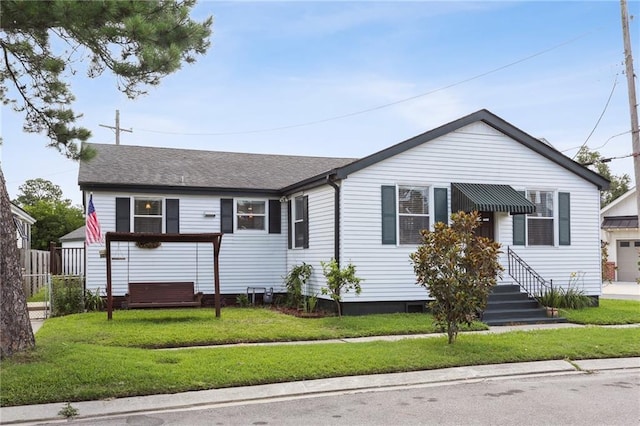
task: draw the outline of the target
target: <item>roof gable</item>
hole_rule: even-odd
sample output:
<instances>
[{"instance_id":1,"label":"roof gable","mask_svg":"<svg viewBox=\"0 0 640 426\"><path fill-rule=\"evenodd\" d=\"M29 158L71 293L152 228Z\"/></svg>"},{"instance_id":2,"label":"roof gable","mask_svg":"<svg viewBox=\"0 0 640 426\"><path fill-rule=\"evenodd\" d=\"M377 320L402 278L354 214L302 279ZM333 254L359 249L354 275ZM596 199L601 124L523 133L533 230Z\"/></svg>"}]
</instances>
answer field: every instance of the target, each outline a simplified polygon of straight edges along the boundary
<instances>
[{"instance_id":1,"label":"roof gable","mask_svg":"<svg viewBox=\"0 0 640 426\"><path fill-rule=\"evenodd\" d=\"M600 214L603 215L607 212L620 204L624 203L634 195L635 195L636 191L636 187L632 187L631 189L601 209Z\"/></svg>"},{"instance_id":2,"label":"roof gable","mask_svg":"<svg viewBox=\"0 0 640 426\"><path fill-rule=\"evenodd\" d=\"M480 121L488 125L537 153L597 186L600 190L609 188L609 181L603 177L567 157L546 143L524 132L485 109L476 112L426 132L361 159L338 169L336 175L339 180L345 178L350 174L418 146L457 130L470 124Z\"/></svg>"}]
</instances>

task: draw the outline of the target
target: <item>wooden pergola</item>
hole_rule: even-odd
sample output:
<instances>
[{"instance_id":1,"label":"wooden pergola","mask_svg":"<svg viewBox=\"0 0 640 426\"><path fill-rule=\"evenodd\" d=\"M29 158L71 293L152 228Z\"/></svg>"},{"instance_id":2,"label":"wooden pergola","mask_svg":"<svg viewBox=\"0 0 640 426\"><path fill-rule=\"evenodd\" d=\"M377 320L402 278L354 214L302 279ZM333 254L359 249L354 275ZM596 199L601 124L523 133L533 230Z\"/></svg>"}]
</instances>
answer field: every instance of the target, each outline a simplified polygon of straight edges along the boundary
<instances>
[{"instance_id":1,"label":"wooden pergola","mask_svg":"<svg viewBox=\"0 0 640 426\"><path fill-rule=\"evenodd\" d=\"M107 232L105 238L107 265L107 283L106 287L107 295L107 308L108 320L112 319L113 306L112 283L111 246L111 242L174 242L213 243L214 254L213 259L214 271L215 305L216 317L220 318L220 291L219 268L219 256L221 243L222 233L165 234L144 233Z\"/></svg>"}]
</instances>

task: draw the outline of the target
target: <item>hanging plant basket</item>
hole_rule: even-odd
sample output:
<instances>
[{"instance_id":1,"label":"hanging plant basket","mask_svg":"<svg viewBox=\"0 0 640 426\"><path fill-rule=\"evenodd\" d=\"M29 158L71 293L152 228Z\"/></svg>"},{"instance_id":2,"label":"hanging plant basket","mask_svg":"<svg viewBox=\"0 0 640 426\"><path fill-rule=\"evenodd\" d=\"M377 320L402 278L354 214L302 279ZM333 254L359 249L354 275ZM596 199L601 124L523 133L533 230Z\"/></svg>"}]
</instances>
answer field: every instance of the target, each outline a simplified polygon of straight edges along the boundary
<instances>
[{"instance_id":1,"label":"hanging plant basket","mask_svg":"<svg viewBox=\"0 0 640 426\"><path fill-rule=\"evenodd\" d=\"M148 242L142 241L136 241L135 243L136 247L144 249L153 249L157 248L161 246L161 242L154 242L146 241Z\"/></svg>"}]
</instances>

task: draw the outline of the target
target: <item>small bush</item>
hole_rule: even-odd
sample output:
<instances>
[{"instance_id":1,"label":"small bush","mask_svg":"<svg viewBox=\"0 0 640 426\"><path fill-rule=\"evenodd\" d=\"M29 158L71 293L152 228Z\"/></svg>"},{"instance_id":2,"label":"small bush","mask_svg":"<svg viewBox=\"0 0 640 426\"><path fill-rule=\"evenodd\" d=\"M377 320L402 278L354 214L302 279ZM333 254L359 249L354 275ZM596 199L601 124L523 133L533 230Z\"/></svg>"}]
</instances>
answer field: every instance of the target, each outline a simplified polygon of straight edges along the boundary
<instances>
[{"instance_id":1,"label":"small bush","mask_svg":"<svg viewBox=\"0 0 640 426\"><path fill-rule=\"evenodd\" d=\"M342 299L342 292L346 293L353 289L358 296L361 292L360 282L363 280L355 275L356 271L355 266L350 263L345 267L341 269L334 257L328 262L320 262L323 269L323 273L326 279L327 285L321 289L322 294L329 295L336 305L338 316L341 317L341 307L340 303Z\"/></svg>"},{"instance_id":2,"label":"small bush","mask_svg":"<svg viewBox=\"0 0 640 426\"><path fill-rule=\"evenodd\" d=\"M247 294L241 293L243 294L239 294L236 298L236 304L241 307L247 307L250 305L249 298Z\"/></svg>"},{"instance_id":3,"label":"small bush","mask_svg":"<svg viewBox=\"0 0 640 426\"><path fill-rule=\"evenodd\" d=\"M313 270L312 266L304 262L300 265L293 266L284 279L284 283L287 290L287 306L294 308L300 308L304 303L303 287L305 286L311 275Z\"/></svg>"},{"instance_id":4,"label":"small bush","mask_svg":"<svg viewBox=\"0 0 640 426\"><path fill-rule=\"evenodd\" d=\"M547 289L537 294L536 298L543 306L555 308L576 309L580 309L594 305L594 300L590 297L586 295L580 290L573 288L563 289L565 288L554 288L552 289Z\"/></svg>"},{"instance_id":5,"label":"small bush","mask_svg":"<svg viewBox=\"0 0 640 426\"><path fill-rule=\"evenodd\" d=\"M93 292L87 288L84 300L85 309L88 311L101 311L104 306L104 300L100 293L100 289L99 287Z\"/></svg>"},{"instance_id":6,"label":"small bush","mask_svg":"<svg viewBox=\"0 0 640 426\"><path fill-rule=\"evenodd\" d=\"M60 316L83 312L84 308L84 295L82 278L78 276L54 276L52 282L52 316Z\"/></svg>"}]
</instances>

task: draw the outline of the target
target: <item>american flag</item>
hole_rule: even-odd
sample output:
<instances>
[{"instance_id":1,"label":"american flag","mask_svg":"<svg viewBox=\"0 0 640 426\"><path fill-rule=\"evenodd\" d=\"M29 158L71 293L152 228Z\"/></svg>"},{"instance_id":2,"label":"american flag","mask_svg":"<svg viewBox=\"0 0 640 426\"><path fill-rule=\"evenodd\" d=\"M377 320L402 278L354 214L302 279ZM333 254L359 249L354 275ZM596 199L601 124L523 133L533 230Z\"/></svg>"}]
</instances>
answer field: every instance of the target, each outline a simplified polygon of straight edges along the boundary
<instances>
[{"instance_id":1,"label":"american flag","mask_svg":"<svg viewBox=\"0 0 640 426\"><path fill-rule=\"evenodd\" d=\"M97 242L102 242L102 235L97 215L94 206L92 199L92 193L89 200L88 211L86 218L86 244L90 245Z\"/></svg>"}]
</instances>

